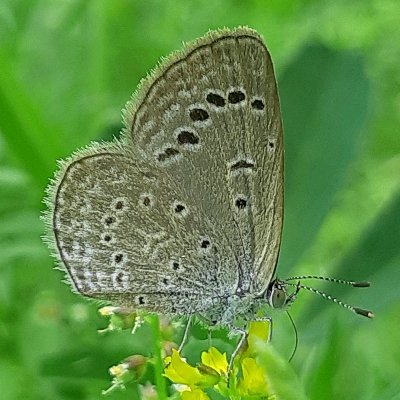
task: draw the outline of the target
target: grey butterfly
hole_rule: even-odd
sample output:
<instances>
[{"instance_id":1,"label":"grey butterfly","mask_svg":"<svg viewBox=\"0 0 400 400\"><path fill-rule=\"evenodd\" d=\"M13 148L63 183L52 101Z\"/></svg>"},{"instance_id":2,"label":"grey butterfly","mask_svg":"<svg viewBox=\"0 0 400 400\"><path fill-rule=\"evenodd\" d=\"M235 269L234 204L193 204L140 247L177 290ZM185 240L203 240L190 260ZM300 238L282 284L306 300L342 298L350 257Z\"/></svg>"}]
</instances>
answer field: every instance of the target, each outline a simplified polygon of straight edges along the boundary
<instances>
[{"instance_id":1,"label":"grey butterfly","mask_svg":"<svg viewBox=\"0 0 400 400\"><path fill-rule=\"evenodd\" d=\"M118 305L171 315L199 315L220 325L231 327L238 315L248 321L253 319L258 308L263 304L280 307L290 304L301 286L297 283L294 293L287 295L286 286L291 283L276 279L275 274L281 238L283 214L283 134L278 92L271 58L262 38L256 31L246 28L212 31L167 58L143 81L124 111L125 128L121 139L108 143L93 143L64 160L48 191L47 203L50 208L46 218L50 228L50 242L75 291L87 297L105 300Z\"/></svg>"}]
</instances>

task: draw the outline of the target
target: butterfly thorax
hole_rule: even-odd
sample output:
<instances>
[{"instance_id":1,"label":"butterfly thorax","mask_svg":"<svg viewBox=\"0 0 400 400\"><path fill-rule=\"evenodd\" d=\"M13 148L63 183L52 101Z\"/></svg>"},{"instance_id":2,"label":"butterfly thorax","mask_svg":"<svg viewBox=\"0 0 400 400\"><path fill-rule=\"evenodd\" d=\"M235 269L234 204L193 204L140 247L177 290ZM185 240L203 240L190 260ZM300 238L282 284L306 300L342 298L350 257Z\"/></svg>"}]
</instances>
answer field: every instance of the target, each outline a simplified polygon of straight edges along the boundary
<instances>
[{"instance_id":1,"label":"butterfly thorax","mask_svg":"<svg viewBox=\"0 0 400 400\"><path fill-rule=\"evenodd\" d=\"M261 299L253 294L248 293L242 296L235 294L222 299L210 309L206 311L203 315L207 320L211 321L216 325L231 327L235 326L240 327L248 321L254 320L256 314L266 300Z\"/></svg>"},{"instance_id":2,"label":"butterfly thorax","mask_svg":"<svg viewBox=\"0 0 400 400\"><path fill-rule=\"evenodd\" d=\"M253 320L259 316L264 316L268 308L277 308L281 309L286 307L293 302L299 290L299 286L294 292L289 295L286 289L286 282L278 279L274 279L269 284L266 290L261 293L257 293L237 290L235 294L231 294L212 300L212 306L201 314L215 325L226 326L232 328L236 327L241 328L245 327L249 321Z\"/></svg>"}]
</instances>

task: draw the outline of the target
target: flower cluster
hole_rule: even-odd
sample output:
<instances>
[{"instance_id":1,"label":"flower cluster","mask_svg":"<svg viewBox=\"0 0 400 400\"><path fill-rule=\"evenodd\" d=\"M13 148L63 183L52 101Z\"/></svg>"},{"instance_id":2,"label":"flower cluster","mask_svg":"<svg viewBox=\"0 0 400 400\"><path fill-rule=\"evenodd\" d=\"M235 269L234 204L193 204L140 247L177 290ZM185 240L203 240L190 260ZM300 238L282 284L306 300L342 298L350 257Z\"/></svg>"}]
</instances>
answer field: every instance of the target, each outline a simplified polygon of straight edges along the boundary
<instances>
[{"instance_id":1,"label":"flower cluster","mask_svg":"<svg viewBox=\"0 0 400 400\"><path fill-rule=\"evenodd\" d=\"M201 362L195 366L189 364L176 349L177 345L168 339L171 335L170 329L162 323L160 328L162 347L161 351L164 355L164 376L170 380L176 393L169 397L175 399L179 397L185 400L207 400L213 392L230 399L271 399L265 367L258 360L260 349L265 348L269 339L270 325L268 321L254 321L249 324L247 335L230 368L227 359L226 353L222 353L213 346L201 354ZM156 359L138 355L132 355L117 365L110 368L110 373L113 377L112 386L102 393L106 394L118 388L124 388L127 383L133 381L138 382L143 376L149 364L155 365ZM122 308L105 307L100 310L101 315L110 317L110 325L102 332L127 329L134 331L144 322L142 316ZM142 394L142 398L153 399L157 398L157 388L148 382L145 386L138 385ZM160 357L160 375L162 371L162 361Z\"/></svg>"},{"instance_id":2,"label":"flower cluster","mask_svg":"<svg viewBox=\"0 0 400 400\"><path fill-rule=\"evenodd\" d=\"M228 371L228 364L226 355L219 352L216 348L212 347L206 352L202 353L200 364L195 367L188 364L175 349L166 360L165 376L172 381L184 400L205 400L210 399L207 392L215 391L227 398L236 399L267 399L270 394L268 388L265 369L257 361L257 347L268 341L269 333L269 323L265 321L257 321L250 324L247 339L243 347L234 361L232 371Z\"/></svg>"}]
</instances>

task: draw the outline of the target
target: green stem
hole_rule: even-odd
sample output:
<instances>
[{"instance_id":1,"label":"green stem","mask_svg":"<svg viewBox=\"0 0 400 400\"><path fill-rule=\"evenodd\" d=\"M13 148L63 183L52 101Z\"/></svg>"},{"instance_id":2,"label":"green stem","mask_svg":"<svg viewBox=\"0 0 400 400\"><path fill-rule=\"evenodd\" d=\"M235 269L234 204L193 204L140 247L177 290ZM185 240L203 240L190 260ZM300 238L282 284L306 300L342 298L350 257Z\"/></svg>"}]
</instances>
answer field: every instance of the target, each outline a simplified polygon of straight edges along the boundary
<instances>
[{"instance_id":1,"label":"green stem","mask_svg":"<svg viewBox=\"0 0 400 400\"><path fill-rule=\"evenodd\" d=\"M164 365L161 353L161 347L162 339L160 330L159 317L155 314L150 316L150 323L152 328L153 336L153 356L156 385L159 400L167 400L166 385L165 379L163 376Z\"/></svg>"}]
</instances>

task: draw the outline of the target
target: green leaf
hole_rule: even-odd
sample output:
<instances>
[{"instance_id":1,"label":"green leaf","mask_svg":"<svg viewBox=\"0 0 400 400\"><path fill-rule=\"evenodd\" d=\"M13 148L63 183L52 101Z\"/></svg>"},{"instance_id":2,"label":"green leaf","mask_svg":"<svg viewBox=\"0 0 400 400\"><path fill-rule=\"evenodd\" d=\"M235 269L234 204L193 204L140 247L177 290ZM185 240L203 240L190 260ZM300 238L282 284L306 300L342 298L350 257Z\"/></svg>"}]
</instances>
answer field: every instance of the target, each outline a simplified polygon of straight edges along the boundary
<instances>
[{"instance_id":1,"label":"green leaf","mask_svg":"<svg viewBox=\"0 0 400 400\"><path fill-rule=\"evenodd\" d=\"M335 296L342 298L351 290L353 302L355 296L363 298L363 307L370 308L376 313L383 310L390 305L398 301L398 287L391 283L400 281L400 208L400 191L384 210L378 215L353 248L341 260L335 269L337 276L360 280L371 280L372 286L367 289L356 289L350 286L338 286L335 290ZM326 309L326 304L317 297L309 300L302 316L303 320L310 322L319 317L322 310Z\"/></svg>"},{"instance_id":2,"label":"green leaf","mask_svg":"<svg viewBox=\"0 0 400 400\"><path fill-rule=\"evenodd\" d=\"M343 187L350 167L357 158L361 136L368 114L369 85L365 73L362 59L353 53L345 52L335 52L321 46L314 46L307 48L288 66L279 82L285 137L285 216L279 273L290 270L313 241L324 219L330 210L337 194Z\"/></svg>"},{"instance_id":3,"label":"green leaf","mask_svg":"<svg viewBox=\"0 0 400 400\"><path fill-rule=\"evenodd\" d=\"M306 400L307 398L302 384L293 369L288 362L278 356L278 354L273 350L272 346L260 346L259 362L264 367L267 372L267 379L270 393L275 396L276 400Z\"/></svg>"}]
</instances>

